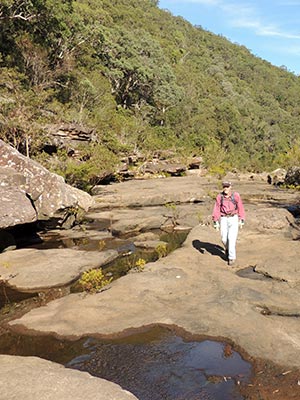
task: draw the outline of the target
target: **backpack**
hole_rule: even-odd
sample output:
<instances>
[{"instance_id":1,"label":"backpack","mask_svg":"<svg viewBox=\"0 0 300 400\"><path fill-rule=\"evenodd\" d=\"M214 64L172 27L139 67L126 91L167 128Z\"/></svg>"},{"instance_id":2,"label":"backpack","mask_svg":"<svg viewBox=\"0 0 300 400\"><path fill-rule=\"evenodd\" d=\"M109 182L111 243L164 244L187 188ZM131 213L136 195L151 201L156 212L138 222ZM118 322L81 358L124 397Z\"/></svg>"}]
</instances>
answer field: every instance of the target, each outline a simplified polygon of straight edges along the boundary
<instances>
[{"instance_id":1,"label":"backpack","mask_svg":"<svg viewBox=\"0 0 300 400\"><path fill-rule=\"evenodd\" d=\"M234 204L236 210L237 208L237 202L234 196L235 193L233 193L232 192L231 197L230 199L233 204ZM223 201L224 197L223 193L221 193L221 200L220 205L222 208L223 204Z\"/></svg>"}]
</instances>

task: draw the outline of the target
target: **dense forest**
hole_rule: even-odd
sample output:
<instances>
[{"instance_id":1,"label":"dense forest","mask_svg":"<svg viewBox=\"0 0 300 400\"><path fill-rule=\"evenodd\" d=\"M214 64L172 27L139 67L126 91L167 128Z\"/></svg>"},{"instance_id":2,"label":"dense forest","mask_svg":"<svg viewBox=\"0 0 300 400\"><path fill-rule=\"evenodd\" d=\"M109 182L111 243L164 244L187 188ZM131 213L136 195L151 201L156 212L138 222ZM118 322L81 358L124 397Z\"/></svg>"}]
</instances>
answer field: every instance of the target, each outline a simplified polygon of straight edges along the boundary
<instances>
[{"instance_id":1,"label":"dense forest","mask_svg":"<svg viewBox=\"0 0 300 400\"><path fill-rule=\"evenodd\" d=\"M261 171L300 163L300 78L283 67L279 68L251 54L247 48L230 42L225 38L207 31L200 26L193 26L182 18L172 16L170 12L159 9L159 1L152 0L0 0L0 137L27 154L76 182L76 174L90 177L109 167L114 167L123 156L138 152L149 158L156 152L168 149L174 157L202 156L207 167L213 171L231 169ZM64 123L75 123L93 131L93 140L81 152L81 161L70 159L62 147L53 157L44 151L51 128Z\"/></svg>"}]
</instances>

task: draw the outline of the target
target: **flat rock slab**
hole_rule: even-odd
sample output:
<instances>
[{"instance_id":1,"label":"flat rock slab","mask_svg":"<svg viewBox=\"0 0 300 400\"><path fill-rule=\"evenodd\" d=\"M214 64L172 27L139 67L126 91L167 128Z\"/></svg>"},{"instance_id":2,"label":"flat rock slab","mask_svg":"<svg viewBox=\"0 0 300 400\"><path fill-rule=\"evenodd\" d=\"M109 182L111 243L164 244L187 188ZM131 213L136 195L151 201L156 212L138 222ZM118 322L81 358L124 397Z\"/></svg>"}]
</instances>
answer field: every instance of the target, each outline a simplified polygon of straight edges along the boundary
<instances>
[{"instance_id":1,"label":"flat rock slab","mask_svg":"<svg viewBox=\"0 0 300 400\"><path fill-rule=\"evenodd\" d=\"M159 261L147 264L144 272L127 275L112 283L110 289L95 295L73 294L51 302L45 306L31 311L22 317L9 323L13 329L31 329L42 332L52 332L62 336L80 336L90 334L111 335L122 331L124 335L129 328L138 328L152 324L173 324L179 326L192 333L220 337L229 338L248 352L251 356L266 358L279 364L300 367L300 317L300 289L298 285L272 279L258 280L242 278L235 273L239 270L256 264L259 258L263 262L269 259L271 255L282 263L282 247L277 245L277 235L273 235L272 240L265 241L266 236L257 233L242 231L238 243L238 261L235 268L229 268L226 263L218 234L211 227L197 226L190 233L183 246ZM300 266L298 262L300 254L300 247L292 261L298 277ZM280 236L280 243L289 243L288 239ZM270 311L269 315L264 314L265 309Z\"/></svg>"},{"instance_id":2,"label":"flat rock slab","mask_svg":"<svg viewBox=\"0 0 300 400\"><path fill-rule=\"evenodd\" d=\"M111 231L115 234L121 234L145 232L150 230L170 228L174 227L174 224L178 224L177 228L181 227L185 230L195 226L201 221L211 221L211 201L198 204L177 204L171 207L167 206L162 206L139 208L122 209L114 208L109 211L92 211L87 214L86 217L96 221L99 220L108 220Z\"/></svg>"},{"instance_id":3,"label":"flat rock slab","mask_svg":"<svg viewBox=\"0 0 300 400\"><path fill-rule=\"evenodd\" d=\"M277 239L276 241L277 251L274 251L274 254L270 254L269 258L263 261L259 260L256 264L255 269L256 272L275 279L289 282L289 284L296 285L300 284L300 258L299 260L300 252L300 243L296 241L286 243L286 241L281 241ZM270 237L265 239L266 243L267 242L271 241ZM265 244L265 248L267 247Z\"/></svg>"},{"instance_id":4,"label":"flat rock slab","mask_svg":"<svg viewBox=\"0 0 300 400\"><path fill-rule=\"evenodd\" d=\"M36 399L43 400L56 400L60 399L65 400L132 400L137 399L134 395L123 389L118 385L100 378L94 377L87 373L65 368L61 365L34 357L23 357L0 355L0 377L1 399L10 400L32 400Z\"/></svg>"},{"instance_id":5,"label":"flat rock slab","mask_svg":"<svg viewBox=\"0 0 300 400\"><path fill-rule=\"evenodd\" d=\"M290 288L300 287L300 249L299 242L291 240L288 236L286 237L275 232L269 233L266 230L264 233L250 232L246 229L240 232L238 242L238 260L235 268L240 269L248 266L253 268L255 273L270 279L270 283L278 282L282 282L282 288L286 282ZM300 296L299 299L290 299L291 304L295 304L296 307L300 306Z\"/></svg>"},{"instance_id":6,"label":"flat rock slab","mask_svg":"<svg viewBox=\"0 0 300 400\"><path fill-rule=\"evenodd\" d=\"M134 241L134 245L137 247L143 248L146 249L155 249L159 248L164 249L162 248L167 248L167 243L163 241L157 240L151 240L147 241Z\"/></svg>"},{"instance_id":7,"label":"flat rock slab","mask_svg":"<svg viewBox=\"0 0 300 400\"><path fill-rule=\"evenodd\" d=\"M145 180L133 180L101 187L95 197L96 205L86 216L92 219L104 219L108 221L112 230L115 234L137 232L169 226L175 221L180 225L186 225L192 227L200 223L207 224L211 222L211 215L214 199L217 194L221 189L220 182L213 178L197 176L187 176ZM240 193L246 206L247 226L251 229L262 232L267 231L279 231L283 229L287 230L289 226L288 220L294 220L286 207L299 202L299 193L276 188L264 182L240 181L236 178L233 182L233 190ZM123 210L122 207L131 207ZM104 207L106 211L101 211Z\"/></svg>"},{"instance_id":8,"label":"flat rock slab","mask_svg":"<svg viewBox=\"0 0 300 400\"><path fill-rule=\"evenodd\" d=\"M26 248L0 254L0 278L6 281L8 285L21 291L32 292L47 288L64 286L72 282L76 279L80 277L81 273L92 268L97 268L110 262L118 257L118 252L114 250L109 250L100 252L96 251L84 251L69 249L53 249L41 250Z\"/></svg>"},{"instance_id":9,"label":"flat rock slab","mask_svg":"<svg viewBox=\"0 0 300 400\"><path fill-rule=\"evenodd\" d=\"M72 229L64 230L60 229L58 230L53 230L49 231L48 236L49 237L52 235L56 235L58 238L63 239L85 239L100 240L112 238L112 234L111 233L107 231L87 230L78 230ZM43 236L46 237L46 235Z\"/></svg>"},{"instance_id":10,"label":"flat rock slab","mask_svg":"<svg viewBox=\"0 0 300 400\"><path fill-rule=\"evenodd\" d=\"M190 202L201 201L208 196L208 179L204 177L185 176L187 177L177 177L143 180L136 180L128 181L108 186L97 187L97 192L94 197L98 207L112 207L129 206L134 207L163 205L169 203L175 202L186 203ZM207 183L207 189L203 186Z\"/></svg>"},{"instance_id":11,"label":"flat rock slab","mask_svg":"<svg viewBox=\"0 0 300 400\"><path fill-rule=\"evenodd\" d=\"M139 207L164 205L170 203L191 203L205 201L210 199L216 195L221 189L221 182L214 177L194 176L186 176L141 180L134 180L108 185L98 186L97 191L93 197L96 202L95 208L107 208L112 209L116 207ZM286 201L286 204L291 204L295 202L299 199L299 193L279 189L265 182L241 181L237 178L230 179L233 184L233 190L241 193L243 200L249 201L263 201L267 204L272 202L274 204Z\"/></svg>"},{"instance_id":12,"label":"flat rock slab","mask_svg":"<svg viewBox=\"0 0 300 400\"><path fill-rule=\"evenodd\" d=\"M259 232L273 231L271 230L278 232L284 229L289 229L289 220L294 220L290 212L284 208L276 208L269 205L268 207L260 205L259 207L251 206L246 205L247 217L247 225L249 225L251 229L261 231Z\"/></svg>"}]
</instances>

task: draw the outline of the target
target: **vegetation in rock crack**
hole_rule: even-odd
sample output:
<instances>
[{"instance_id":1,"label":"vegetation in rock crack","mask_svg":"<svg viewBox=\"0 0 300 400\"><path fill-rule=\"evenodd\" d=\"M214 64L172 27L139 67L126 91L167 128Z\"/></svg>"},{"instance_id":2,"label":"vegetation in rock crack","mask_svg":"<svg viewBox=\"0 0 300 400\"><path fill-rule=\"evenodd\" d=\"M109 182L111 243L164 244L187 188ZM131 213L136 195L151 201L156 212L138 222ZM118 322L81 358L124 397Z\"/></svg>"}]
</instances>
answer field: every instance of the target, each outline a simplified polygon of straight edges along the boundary
<instances>
[{"instance_id":1,"label":"vegetation in rock crack","mask_svg":"<svg viewBox=\"0 0 300 400\"><path fill-rule=\"evenodd\" d=\"M140 258L135 262L134 269L138 272L142 272L144 269L146 262L146 260L142 258Z\"/></svg>"},{"instance_id":2,"label":"vegetation in rock crack","mask_svg":"<svg viewBox=\"0 0 300 400\"><path fill-rule=\"evenodd\" d=\"M178 226L179 211L175 203L167 203L166 205L165 203L165 208L171 212L167 215L164 216L167 218L167 222L169 222L169 220L174 228L177 224Z\"/></svg>"},{"instance_id":3,"label":"vegetation in rock crack","mask_svg":"<svg viewBox=\"0 0 300 400\"><path fill-rule=\"evenodd\" d=\"M79 281L79 284L84 291L91 293L96 293L111 282L113 278L111 278L107 279L103 273L102 269L100 268L98 269L94 269L84 272L81 277Z\"/></svg>"},{"instance_id":4,"label":"vegetation in rock crack","mask_svg":"<svg viewBox=\"0 0 300 400\"><path fill-rule=\"evenodd\" d=\"M105 240L99 240L98 245L98 250L101 251L106 247L106 243Z\"/></svg>"},{"instance_id":5,"label":"vegetation in rock crack","mask_svg":"<svg viewBox=\"0 0 300 400\"><path fill-rule=\"evenodd\" d=\"M158 255L158 257L159 259L166 256L168 253L167 244L166 244L161 243L156 246L155 250Z\"/></svg>"}]
</instances>

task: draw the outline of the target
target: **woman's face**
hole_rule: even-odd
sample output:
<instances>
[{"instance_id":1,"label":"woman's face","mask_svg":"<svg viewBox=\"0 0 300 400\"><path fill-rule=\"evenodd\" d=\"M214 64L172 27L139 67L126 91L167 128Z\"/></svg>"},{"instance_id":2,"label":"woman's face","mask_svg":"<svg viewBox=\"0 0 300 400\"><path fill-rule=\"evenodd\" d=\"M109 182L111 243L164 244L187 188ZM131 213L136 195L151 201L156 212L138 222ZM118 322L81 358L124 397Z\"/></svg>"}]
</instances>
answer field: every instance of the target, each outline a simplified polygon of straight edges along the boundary
<instances>
[{"instance_id":1,"label":"woman's face","mask_svg":"<svg viewBox=\"0 0 300 400\"><path fill-rule=\"evenodd\" d=\"M223 187L223 192L226 196L227 195L231 193L231 186L225 186L227 187Z\"/></svg>"}]
</instances>

